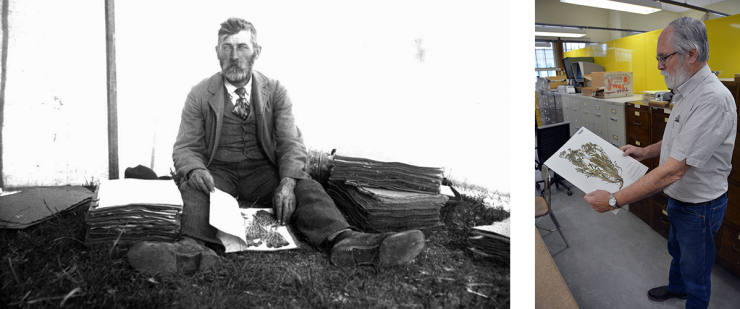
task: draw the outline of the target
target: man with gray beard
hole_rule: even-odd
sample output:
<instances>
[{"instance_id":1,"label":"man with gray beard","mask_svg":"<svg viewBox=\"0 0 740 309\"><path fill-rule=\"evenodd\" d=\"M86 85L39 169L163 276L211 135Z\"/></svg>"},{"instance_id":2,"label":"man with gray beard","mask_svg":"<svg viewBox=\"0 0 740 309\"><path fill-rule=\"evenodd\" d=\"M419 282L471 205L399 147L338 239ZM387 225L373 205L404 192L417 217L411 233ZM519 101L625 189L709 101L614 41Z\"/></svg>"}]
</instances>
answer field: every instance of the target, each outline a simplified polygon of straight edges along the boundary
<instances>
[{"instance_id":1,"label":"man with gray beard","mask_svg":"<svg viewBox=\"0 0 740 309\"><path fill-rule=\"evenodd\" d=\"M169 274L186 271L190 272L215 267L221 262L217 253L225 249L216 235L217 231L209 222L210 194L216 188L246 202L273 208L276 219L282 225L293 223L312 246L328 250L332 264L351 267L361 265L386 266L409 262L422 251L425 241L423 233L417 229L396 233L370 234L357 232L347 222L320 184L310 178L306 171L307 153L300 130L296 127L290 99L283 84L253 69L254 61L260 57L261 46L257 44L257 31L250 22L239 18L231 18L221 24L215 51L222 70L192 88L183 107L180 126L173 152L174 166L184 181L179 185L184 204L181 220L180 240L174 243L156 242L139 242L128 251L128 259L132 266L144 272Z\"/></svg>"},{"instance_id":2,"label":"man with gray beard","mask_svg":"<svg viewBox=\"0 0 740 309\"><path fill-rule=\"evenodd\" d=\"M737 113L732 95L712 72L707 64L709 49L707 33L702 21L688 17L682 17L670 23L659 36L657 50L658 69L665 78L666 86L675 92L673 98L674 106L661 142L643 148L627 145L621 148L624 153L640 161L660 156L660 165L635 183L613 194L603 190L594 191L584 197L594 210L602 213L648 197L662 191L669 196L667 211L671 225L668 241L668 250L672 257L668 285L650 289L647 296L653 301L663 301L673 298L687 299L685 308L708 308L711 289L710 275L715 256L714 235L719 231L727 206L728 176L732 167L731 162L737 128Z\"/></svg>"}]
</instances>

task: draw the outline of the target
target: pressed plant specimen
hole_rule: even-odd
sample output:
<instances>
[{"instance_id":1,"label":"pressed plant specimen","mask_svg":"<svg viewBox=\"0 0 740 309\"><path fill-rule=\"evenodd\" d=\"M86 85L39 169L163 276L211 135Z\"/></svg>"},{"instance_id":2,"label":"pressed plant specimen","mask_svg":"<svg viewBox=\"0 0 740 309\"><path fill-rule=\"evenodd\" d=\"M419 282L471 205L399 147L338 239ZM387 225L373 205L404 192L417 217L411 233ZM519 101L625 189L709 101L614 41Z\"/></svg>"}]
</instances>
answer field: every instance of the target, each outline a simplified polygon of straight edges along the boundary
<instances>
[{"instance_id":1,"label":"pressed plant specimen","mask_svg":"<svg viewBox=\"0 0 740 309\"><path fill-rule=\"evenodd\" d=\"M623 187L624 181L621 175L622 170L615 161L612 161L601 147L594 143L591 142L583 144L579 149L569 149L560 153L558 157L566 159L576 167L576 171L584 175L588 178L598 178L608 183L619 184L619 190Z\"/></svg>"}]
</instances>

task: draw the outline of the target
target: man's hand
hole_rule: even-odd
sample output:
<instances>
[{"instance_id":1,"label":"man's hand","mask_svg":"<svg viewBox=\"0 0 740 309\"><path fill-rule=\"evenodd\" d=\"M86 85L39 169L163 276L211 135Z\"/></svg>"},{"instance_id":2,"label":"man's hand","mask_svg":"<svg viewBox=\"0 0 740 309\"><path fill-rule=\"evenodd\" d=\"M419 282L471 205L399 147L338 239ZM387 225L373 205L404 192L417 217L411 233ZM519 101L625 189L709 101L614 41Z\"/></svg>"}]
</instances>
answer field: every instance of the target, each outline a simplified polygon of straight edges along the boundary
<instances>
[{"instance_id":1,"label":"man's hand","mask_svg":"<svg viewBox=\"0 0 740 309\"><path fill-rule=\"evenodd\" d=\"M208 170L202 169L197 169L192 171L190 176L187 181L189 185L200 190L205 193L208 194L215 191L214 188L214 181L212 176Z\"/></svg>"},{"instance_id":2,"label":"man's hand","mask_svg":"<svg viewBox=\"0 0 740 309\"><path fill-rule=\"evenodd\" d=\"M285 225L290 219L296 207L296 203L294 189L296 184L296 180L285 176L280 182L275 192L273 199L273 208L276 218L281 225Z\"/></svg>"},{"instance_id":3,"label":"man's hand","mask_svg":"<svg viewBox=\"0 0 740 309\"><path fill-rule=\"evenodd\" d=\"M610 194L608 191L602 190L596 190L584 196L584 200L589 203L592 208L597 212L602 213L615 209L608 204Z\"/></svg>"},{"instance_id":4,"label":"man's hand","mask_svg":"<svg viewBox=\"0 0 740 309\"><path fill-rule=\"evenodd\" d=\"M622 147L621 146L620 150L623 151L623 156L628 156L628 155L632 157L638 161L642 161L646 159L648 159L648 151L644 148L638 147L631 145L626 145Z\"/></svg>"}]
</instances>

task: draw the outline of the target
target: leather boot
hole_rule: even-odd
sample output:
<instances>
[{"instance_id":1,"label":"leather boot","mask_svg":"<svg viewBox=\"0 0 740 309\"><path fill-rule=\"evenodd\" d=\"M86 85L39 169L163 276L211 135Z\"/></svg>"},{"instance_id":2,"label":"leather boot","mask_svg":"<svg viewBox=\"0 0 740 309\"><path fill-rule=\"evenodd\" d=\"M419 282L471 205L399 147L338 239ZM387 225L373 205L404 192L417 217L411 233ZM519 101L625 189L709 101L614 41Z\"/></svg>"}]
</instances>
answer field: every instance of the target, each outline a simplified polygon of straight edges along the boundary
<instances>
[{"instance_id":1,"label":"leather boot","mask_svg":"<svg viewBox=\"0 0 740 309\"><path fill-rule=\"evenodd\" d=\"M423 233L418 230L403 231L405 232L395 233L391 232L379 234L374 234L362 233L354 231L347 231L343 232L336 237L330 255L330 261L334 264L341 267L353 267L362 265L383 266L397 265L409 262L415 258L421 251L424 248L425 240Z\"/></svg>"}]
</instances>

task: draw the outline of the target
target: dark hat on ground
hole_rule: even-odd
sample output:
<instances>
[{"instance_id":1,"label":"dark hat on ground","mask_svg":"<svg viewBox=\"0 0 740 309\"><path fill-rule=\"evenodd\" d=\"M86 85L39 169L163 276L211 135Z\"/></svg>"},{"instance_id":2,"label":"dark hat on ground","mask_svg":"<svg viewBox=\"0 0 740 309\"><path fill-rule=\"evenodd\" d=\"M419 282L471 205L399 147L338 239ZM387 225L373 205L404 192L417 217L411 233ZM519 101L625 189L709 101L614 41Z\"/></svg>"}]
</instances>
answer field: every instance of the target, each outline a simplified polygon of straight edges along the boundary
<instances>
[{"instance_id":1,"label":"dark hat on ground","mask_svg":"<svg viewBox=\"0 0 740 309\"><path fill-rule=\"evenodd\" d=\"M133 168L130 167L125 170L124 178L144 179L159 179L155 172L151 169L141 165L139 165Z\"/></svg>"}]
</instances>

